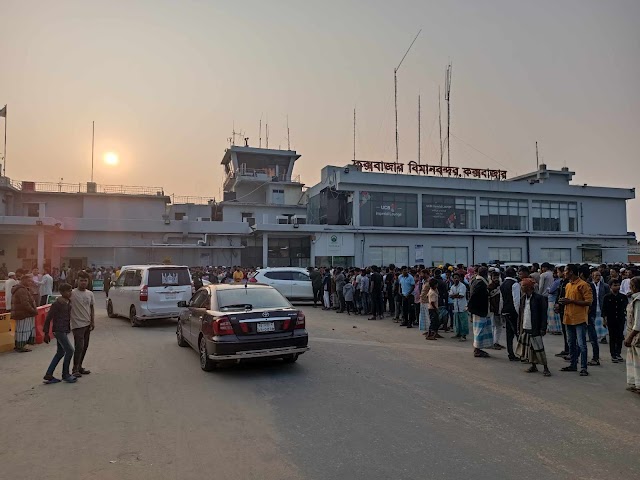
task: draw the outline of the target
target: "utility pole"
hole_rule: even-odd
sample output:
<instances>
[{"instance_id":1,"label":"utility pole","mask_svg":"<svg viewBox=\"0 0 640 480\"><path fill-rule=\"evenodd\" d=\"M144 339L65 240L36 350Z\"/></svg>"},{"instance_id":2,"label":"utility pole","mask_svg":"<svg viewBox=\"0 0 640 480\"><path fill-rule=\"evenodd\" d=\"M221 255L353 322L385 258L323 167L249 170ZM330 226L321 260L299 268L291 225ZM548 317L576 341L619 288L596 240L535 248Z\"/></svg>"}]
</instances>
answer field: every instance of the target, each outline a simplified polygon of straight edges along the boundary
<instances>
[{"instance_id":1,"label":"utility pole","mask_svg":"<svg viewBox=\"0 0 640 480\"><path fill-rule=\"evenodd\" d=\"M353 115L353 160L355 163L356 157L356 109L354 106Z\"/></svg>"},{"instance_id":2,"label":"utility pole","mask_svg":"<svg viewBox=\"0 0 640 480\"><path fill-rule=\"evenodd\" d=\"M418 164L421 164L421 112L420 95L418 95Z\"/></svg>"},{"instance_id":3,"label":"utility pole","mask_svg":"<svg viewBox=\"0 0 640 480\"><path fill-rule=\"evenodd\" d=\"M440 153L440 165L442 168L443 164L443 146L442 133L441 112L441 96L440 85L438 91L438 92L439 120L439 131Z\"/></svg>"},{"instance_id":4,"label":"utility pole","mask_svg":"<svg viewBox=\"0 0 640 480\"><path fill-rule=\"evenodd\" d=\"M398 65L394 70L394 88L395 110L395 134L396 158L395 160L397 164L399 160L399 146L398 123L397 86L397 73L404 60L421 32L421 28L411 43Z\"/></svg>"},{"instance_id":5,"label":"utility pole","mask_svg":"<svg viewBox=\"0 0 640 480\"><path fill-rule=\"evenodd\" d=\"M288 115L287 116L287 150L289 151L291 150L290 145L290 132L289 128Z\"/></svg>"},{"instance_id":6,"label":"utility pole","mask_svg":"<svg viewBox=\"0 0 640 480\"><path fill-rule=\"evenodd\" d=\"M261 148L262 144L262 115L261 115L259 123L259 148Z\"/></svg>"},{"instance_id":7,"label":"utility pole","mask_svg":"<svg viewBox=\"0 0 640 480\"><path fill-rule=\"evenodd\" d=\"M450 99L451 81L452 65L450 62L446 70L446 75L445 79L446 83L445 88L445 99L447 102L447 148L448 162L448 166L451 166L450 161L450 118L451 120L450 111Z\"/></svg>"},{"instance_id":8,"label":"utility pole","mask_svg":"<svg viewBox=\"0 0 640 480\"><path fill-rule=\"evenodd\" d=\"M92 121L92 142L91 163L91 183L95 182L94 181L94 149L95 129L95 121Z\"/></svg>"},{"instance_id":9,"label":"utility pole","mask_svg":"<svg viewBox=\"0 0 640 480\"><path fill-rule=\"evenodd\" d=\"M536 148L536 163L537 171L539 168L539 158L538 147L538 143L537 141L535 142Z\"/></svg>"}]
</instances>

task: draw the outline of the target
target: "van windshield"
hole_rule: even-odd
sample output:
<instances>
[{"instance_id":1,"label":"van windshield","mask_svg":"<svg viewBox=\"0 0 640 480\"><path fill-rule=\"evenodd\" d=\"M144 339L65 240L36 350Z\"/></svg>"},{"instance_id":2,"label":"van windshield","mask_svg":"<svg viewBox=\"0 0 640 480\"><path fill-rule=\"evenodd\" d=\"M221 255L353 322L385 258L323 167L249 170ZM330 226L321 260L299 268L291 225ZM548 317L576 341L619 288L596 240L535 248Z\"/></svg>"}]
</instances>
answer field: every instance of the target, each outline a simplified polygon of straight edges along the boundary
<instances>
[{"instance_id":1,"label":"van windshield","mask_svg":"<svg viewBox=\"0 0 640 480\"><path fill-rule=\"evenodd\" d=\"M191 281L188 270L185 268L155 268L149 269L148 276L148 287L177 286L184 286L191 285Z\"/></svg>"}]
</instances>

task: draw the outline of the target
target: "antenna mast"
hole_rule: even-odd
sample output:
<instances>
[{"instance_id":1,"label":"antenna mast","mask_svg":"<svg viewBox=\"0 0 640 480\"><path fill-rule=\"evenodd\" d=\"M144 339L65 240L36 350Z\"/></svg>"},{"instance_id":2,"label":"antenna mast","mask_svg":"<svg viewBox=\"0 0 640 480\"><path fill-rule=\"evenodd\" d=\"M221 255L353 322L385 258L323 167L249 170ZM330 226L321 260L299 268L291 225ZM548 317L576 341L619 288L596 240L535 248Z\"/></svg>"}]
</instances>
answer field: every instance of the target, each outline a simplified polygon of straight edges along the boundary
<instances>
[{"instance_id":1,"label":"antenna mast","mask_svg":"<svg viewBox=\"0 0 640 480\"><path fill-rule=\"evenodd\" d=\"M539 158L538 147L538 143L537 140L535 143L536 147L536 164L538 170L539 168Z\"/></svg>"},{"instance_id":2,"label":"antenna mast","mask_svg":"<svg viewBox=\"0 0 640 480\"><path fill-rule=\"evenodd\" d=\"M451 81L452 65L450 62L446 69L445 84L445 99L447 102L447 148L448 162L448 166L450 166L450 99Z\"/></svg>"},{"instance_id":3,"label":"antenna mast","mask_svg":"<svg viewBox=\"0 0 640 480\"><path fill-rule=\"evenodd\" d=\"M92 121L92 142L91 163L91 181L93 184L94 178L94 149L95 129L95 121Z\"/></svg>"},{"instance_id":4,"label":"antenna mast","mask_svg":"<svg viewBox=\"0 0 640 480\"><path fill-rule=\"evenodd\" d=\"M267 150L269 147L269 135L268 120L266 124L265 123L265 127L266 145Z\"/></svg>"},{"instance_id":5,"label":"antenna mast","mask_svg":"<svg viewBox=\"0 0 640 480\"><path fill-rule=\"evenodd\" d=\"M288 115L287 116L287 150L289 151L291 150L290 145L290 132L289 128Z\"/></svg>"},{"instance_id":6,"label":"antenna mast","mask_svg":"<svg viewBox=\"0 0 640 480\"><path fill-rule=\"evenodd\" d=\"M441 94L440 87L439 85L438 93L439 119L439 125L440 153L440 165L442 168L443 164L443 148L442 133L441 112Z\"/></svg>"},{"instance_id":7,"label":"antenna mast","mask_svg":"<svg viewBox=\"0 0 640 480\"><path fill-rule=\"evenodd\" d=\"M356 109L354 106L353 115L353 160L355 163L356 157Z\"/></svg>"},{"instance_id":8,"label":"antenna mast","mask_svg":"<svg viewBox=\"0 0 640 480\"><path fill-rule=\"evenodd\" d=\"M420 99L420 95L418 95L418 164L421 164L421 110Z\"/></svg>"},{"instance_id":9,"label":"antenna mast","mask_svg":"<svg viewBox=\"0 0 640 480\"><path fill-rule=\"evenodd\" d=\"M399 160L399 150L398 143L399 145L398 124L398 116L397 93L397 73L401 65L421 32L421 28L411 43L398 65L394 70L394 86L395 108L395 133L396 155L396 164Z\"/></svg>"},{"instance_id":10,"label":"antenna mast","mask_svg":"<svg viewBox=\"0 0 640 480\"><path fill-rule=\"evenodd\" d=\"M259 148L261 148L262 144L262 115L261 115L259 123Z\"/></svg>"}]
</instances>

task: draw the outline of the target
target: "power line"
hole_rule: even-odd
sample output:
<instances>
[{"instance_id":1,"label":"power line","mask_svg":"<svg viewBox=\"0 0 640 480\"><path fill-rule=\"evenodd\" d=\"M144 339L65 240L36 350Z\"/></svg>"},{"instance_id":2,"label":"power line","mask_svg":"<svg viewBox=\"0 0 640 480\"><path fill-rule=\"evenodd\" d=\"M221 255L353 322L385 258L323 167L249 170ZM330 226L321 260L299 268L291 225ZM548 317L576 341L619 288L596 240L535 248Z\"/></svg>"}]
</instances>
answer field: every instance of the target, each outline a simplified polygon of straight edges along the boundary
<instances>
[{"instance_id":1,"label":"power line","mask_svg":"<svg viewBox=\"0 0 640 480\"><path fill-rule=\"evenodd\" d=\"M483 152L478 149L472 145L466 142L454 134L451 134L452 136L468 147L476 151L476 152L493 161L506 169L508 169L508 167L494 158Z\"/></svg>"}]
</instances>

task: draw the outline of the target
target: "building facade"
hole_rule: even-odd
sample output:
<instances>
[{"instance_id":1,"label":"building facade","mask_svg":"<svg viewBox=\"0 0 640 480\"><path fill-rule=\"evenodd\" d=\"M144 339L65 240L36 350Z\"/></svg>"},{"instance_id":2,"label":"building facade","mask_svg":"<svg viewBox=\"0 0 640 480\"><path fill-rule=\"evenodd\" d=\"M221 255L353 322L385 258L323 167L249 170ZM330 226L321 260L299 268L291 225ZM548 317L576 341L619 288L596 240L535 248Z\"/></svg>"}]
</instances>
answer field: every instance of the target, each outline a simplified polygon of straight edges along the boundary
<instances>
[{"instance_id":1,"label":"building facade","mask_svg":"<svg viewBox=\"0 0 640 480\"><path fill-rule=\"evenodd\" d=\"M634 189L612 188L570 184L573 174L569 169L549 170L543 165L532 174L506 179L506 173L489 175L466 168L478 178L464 178L456 171L434 169L435 175L426 175L428 169L409 164L411 174L404 174L396 164L383 164L390 168L372 168L382 163L360 162L343 167L327 166L321 170L321 181L307 190L293 171L299 156L295 151L232 146L223 155L224 194L222 199L167 196L162 188L100 186L92 183L78 185L16 181L0 176L0 261L10 269L52 266L117 266L125 264L171 262L175 264L267 266L355 265L466 264L495 261L510 262L627 262L628 244L635 236L627 232L626 201L635 197Z\"/></svg>"}]
</instances>

